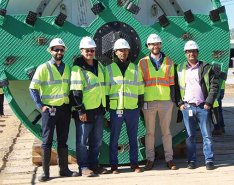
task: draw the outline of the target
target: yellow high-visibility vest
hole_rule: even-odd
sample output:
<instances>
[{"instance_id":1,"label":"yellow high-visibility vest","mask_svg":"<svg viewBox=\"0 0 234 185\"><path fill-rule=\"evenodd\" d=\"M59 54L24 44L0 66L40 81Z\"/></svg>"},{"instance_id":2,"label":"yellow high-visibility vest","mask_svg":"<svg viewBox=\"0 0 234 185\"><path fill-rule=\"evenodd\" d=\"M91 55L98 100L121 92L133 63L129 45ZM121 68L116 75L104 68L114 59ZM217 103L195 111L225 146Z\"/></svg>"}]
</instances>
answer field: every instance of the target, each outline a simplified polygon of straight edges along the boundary
<instances>
[{"instance_id":1,"label":"yellow high-visibility vest","mask_svg":"<svg viewBox=\"0 0 234 185\"><path fill-rule=\"evenodd\" d=\"M37 69L30 84L30 89L34 89L39 90L41 98L43 104L47 105L56 106L60 106L64 104L69 104L69 93L70 73L70 68L69 66L65 64L65 68L62 77L61 75L55 66L55 65L50 62L52 61L49 61L45 63L40 65Z\"/></svg>"},{"instance_id":2,"label":"yellow high-visibility vest","mask_svg":"<svg viewBox=\"0 0 234 185\"><path fill-rule=\"evenodd\" d=\"M74 66L72 67L71 76L71 83L70 90L81 90L83 93L83 99L82 99L85 109L88 110L98 108L101 104L102 102L103 107L106 107L105 87L104 74L104 68L100 62L98 62L98 76L97 76L91 72L83 69L78 66Z\"/></svg>"},{"instance_id":3,"label":"yellow high-visibility vest","mask_svg":"<svg viewBox=\"0 0 234 185\"><path fill-rule=\"evenodd\" d=\"M114 61L113 63L107 66L105 71L106 87L106 93L109 97L110 101L110 109L116 110L127 109L134 109L138 108L138 95L143 95L144 93L144 89L142 77L138 66L130 62L125 72L124 78L118 66Z\"/></svg>"}]
</instances>

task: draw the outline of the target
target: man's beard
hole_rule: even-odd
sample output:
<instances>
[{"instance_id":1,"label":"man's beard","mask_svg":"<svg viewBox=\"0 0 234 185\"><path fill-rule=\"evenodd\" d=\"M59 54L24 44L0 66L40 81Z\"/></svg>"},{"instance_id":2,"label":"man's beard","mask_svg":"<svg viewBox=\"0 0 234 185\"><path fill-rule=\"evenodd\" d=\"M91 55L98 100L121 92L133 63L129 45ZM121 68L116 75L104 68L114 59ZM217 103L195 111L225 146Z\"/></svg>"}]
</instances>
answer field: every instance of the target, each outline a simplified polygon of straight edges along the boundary
<instances>
[{"instance_id":1,"label":"man's beard","mask_svg":"<svg viewBox=\"0 0 234 185\"><path fill-rule=\"evenodd\" d=\"M160 48L157 52L152 49L151 52L152 54L156 55L160 54Z\"/></svg>"},{"instance_id":2,"label":"man's beard","mask_svg":"<svg viewBox=\"0 0 234 185\"><path fill-rule=\"evenodd\" d=\"M64 56L62 55L55 55L54 57L55 61L61 61L62 60Z\"/></svg>"}]
</instances>

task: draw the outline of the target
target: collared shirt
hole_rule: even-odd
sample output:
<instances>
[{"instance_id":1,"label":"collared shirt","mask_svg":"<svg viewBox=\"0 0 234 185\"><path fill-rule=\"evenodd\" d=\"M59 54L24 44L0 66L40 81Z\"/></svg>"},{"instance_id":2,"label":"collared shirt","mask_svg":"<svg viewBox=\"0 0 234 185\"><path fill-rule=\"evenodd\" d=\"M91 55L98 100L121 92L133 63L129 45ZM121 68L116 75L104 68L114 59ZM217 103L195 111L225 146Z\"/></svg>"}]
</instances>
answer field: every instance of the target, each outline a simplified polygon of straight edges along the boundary
<instances>
[{"instance_id":1,"label":"collared shirt","mask_svg":"<svg viewBox=\"0 0 234 185\"><path fill-rule=\"evenodd\" d=\"M160 68L161 64L162 55L161 52L158 60L151 56L151 55L150 53L150 57L153 62L156 66L157 70Z\"/></svg>"},{"instance_id":2,"label":"collared shirt","mask_svg":"<svg viewBox=\"0 0 234 185\"><path fill-rule=\"evenodd\" d=\"M62 62L61 61L60 65L57 65L55 60L52 58L50 61L52 65L53 63L61 75L62 76L65 68L65 64Z\"/></svg>"},{"instance_id":3,"label":"collared shirt","mask_svg":"<svg viewBox=\"0 0 234 185\"><path fill-rule=\"evenodd\" d=\"M197 62L197 64L193 67L192 67L188 64L187 63L186 69L185 84L186 82L185 91L184 101L190 103L194 103L197 105L198 105L204 102L204 95L203 95L199 80L198 69L199 71L199 62Z\"/></svg>"}]
</instances>

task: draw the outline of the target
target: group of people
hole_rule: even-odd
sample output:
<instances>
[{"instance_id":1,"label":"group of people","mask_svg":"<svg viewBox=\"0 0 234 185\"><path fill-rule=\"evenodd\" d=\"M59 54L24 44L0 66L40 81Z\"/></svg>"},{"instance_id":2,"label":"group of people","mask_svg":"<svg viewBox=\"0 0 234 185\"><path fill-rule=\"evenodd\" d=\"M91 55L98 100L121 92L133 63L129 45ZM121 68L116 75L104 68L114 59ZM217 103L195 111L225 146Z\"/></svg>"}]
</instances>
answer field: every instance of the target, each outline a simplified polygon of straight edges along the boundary
<instances>
[{"instance_id":1,"label":"group of people","mask_svg":"<svg viewBox=\"0 0 234 185\"><path fill-rule=\"evenodd\" d=\"M170 170L176 170L177 167L173 160L172 136L170 130L173 105L176 104L182 112L187 135L186 139L188 167L190 169L196 168L196 122L200 127L203 139L203 150L205 157L205 163L207 170L214 169L214 155L210 127L211 122L210 111L216 104L216 99L219 89L219 77L214 71L212 66L207 63L198 60L199 48L196 42L188 41L184 47L185 56L187 61L176 66L171 59L162 52L162 39L156 34L150 34L146 42L146 46L149 51L149 55L144 57L138 62L130 60L129 55L131 48L128 42L122 38L115 41L113 48L113 56L111 64L104 66L95 58L96 42L90 37L82 37L79 47L81 56L76 58L71 69L63 61L64 54L67 48L61 38L54 38L47 49L52 57L49 61L39 66L36 71L29 87L32 98L42 113L42 158L43 174L39 177L39 181L46 181L50 179L49 167L54 131L56 126L59 172L60 176L75 176L80 175L90 177L100 174L110 173L115 174L119 173L118 166L118 142L123 122L126 123L130 149L129 153L130 159L130 168L137 173L144 171L138 166L138 149L137 136L140 111L143 112L146 127L145 142L146 163L144 170L150 170L154 167L155 155L155 136L156 114L159 118L166 165ZM99 150L102 143L103 131L103 115L106 110L110 112L110 132L109 155L110 171L99 165ZM79 174L68 169L68 148L67 143L71 114L71 109L76 128L76 155L79 168Z\"/></svg>"}]
</instances>

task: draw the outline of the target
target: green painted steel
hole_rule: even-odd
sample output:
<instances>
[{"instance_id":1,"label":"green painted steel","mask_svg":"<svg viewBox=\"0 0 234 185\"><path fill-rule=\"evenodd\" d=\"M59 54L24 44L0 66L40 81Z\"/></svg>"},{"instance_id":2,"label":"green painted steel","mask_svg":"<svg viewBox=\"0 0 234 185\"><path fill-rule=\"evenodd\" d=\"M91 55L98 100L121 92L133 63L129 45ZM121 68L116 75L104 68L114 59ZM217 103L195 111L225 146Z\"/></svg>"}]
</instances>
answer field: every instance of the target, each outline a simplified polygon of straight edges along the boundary
<instances>
[{"instance_id":1,"label":"green painted steel","mask_svg":"<svg viewBox=\"0 0 234 185\"><path fill-rule=\"evenodd\" d=\"M92 6L98 2L102 2L105 8L88 27L78 27L67 21L61 28L54 24L55 16L42 17L38 17L34 27L25 23L26 15L8 15L0 17L0 83L8 81L9 85L4 87L4 91L11 108L24 125L37 137L41 140L41 132L40 119L36 125L32 123L40 113L35 107L28 92L28 88L30 81L27 72L34 69L39 65L50 59L50 55L46 50L50 41L56 37L61 37L64 41L68 48L64 58L65 62L72 66L73 59L80 54L78 47L80 41L83 36L94 36L97 30L106 23L115 21L119 21L132 27L138 34L141 44L141 50L135 62L137 63L139 59L148 54L148 50L144 45L149 34L156 33L160 35L163 41L163 51L177 64L185 61L183 46L187 40L192 39L198 43L200 48L199 58L210 63L220 64L222 67L222 71L227 72L229 61L230 43L229 32L226 13L221 15L221 20L214 23L211 21L208 15L195 14L195 21L189 24L185 20L183 16L168 16L170 23L169 27L163 28L158 22L150 26L143 25L135 19L133 15L123 7L117 5L116 1L108 0L99 1L91 0ZM129 150L126 128L123 126L119 143L119 163L129 163L129 158L128 152ZM100 160L102 164L108 164L109 128L107 123L105 123L103 144L101 150ZM139 121L139 131L138 135L139 147L139 161L145 160L144 149L144 137L145 133L144 122L141 117ZM75 136L74 121L72 119L68 142L70 154L75 155ZM173 144L175 145L183 141L185 137L184 129L173 137ZM0 4L0 8L6 8L8 0L2 0ZM220 7L220 1L212 0L214 7ZM109 115L108 113L105 115L108 120ZM56 141L53 146L56 147ZM135 0L134 3L139 3Z\"/></svg>"}]
</instances>

